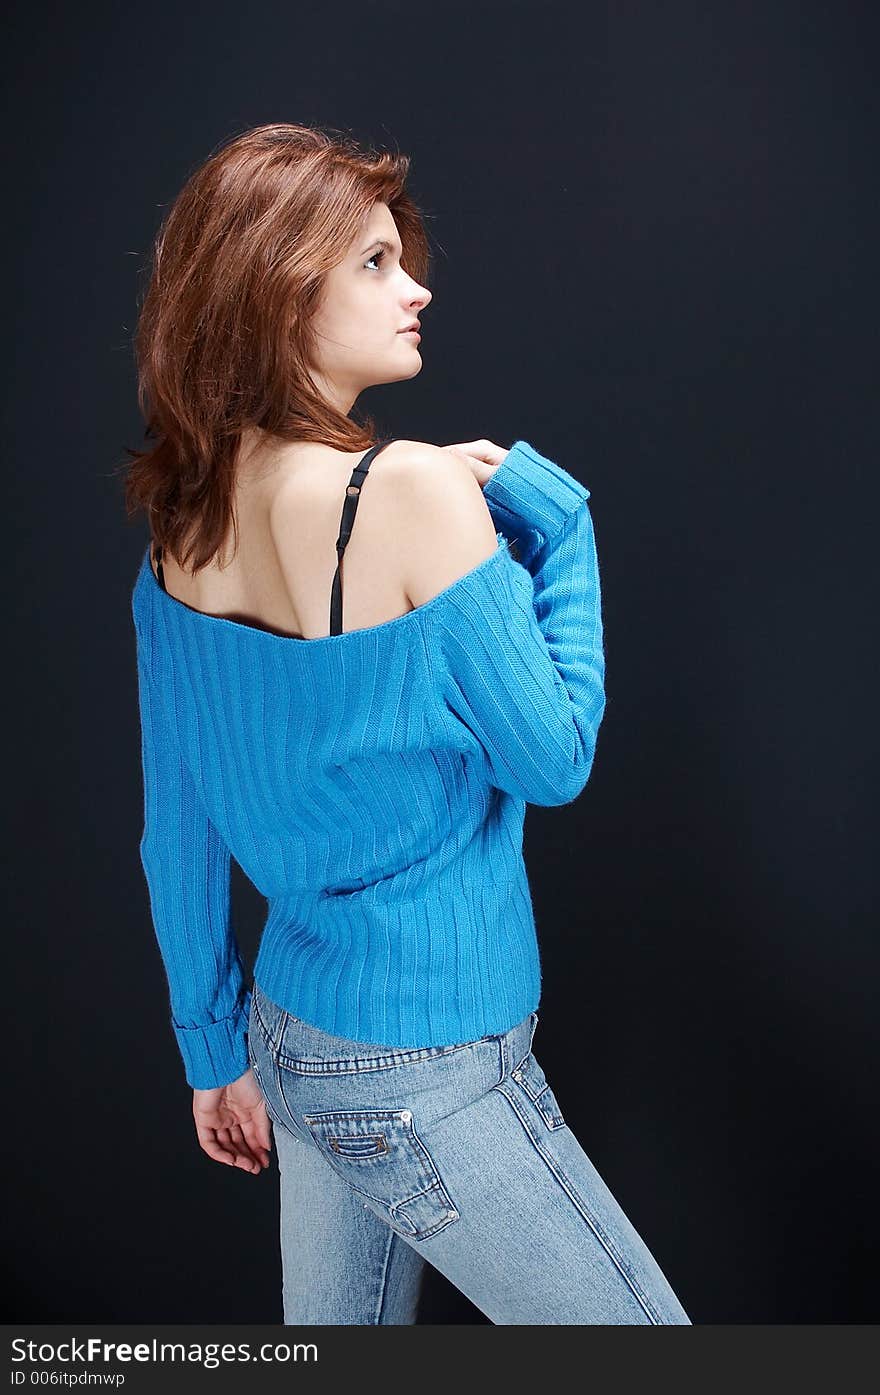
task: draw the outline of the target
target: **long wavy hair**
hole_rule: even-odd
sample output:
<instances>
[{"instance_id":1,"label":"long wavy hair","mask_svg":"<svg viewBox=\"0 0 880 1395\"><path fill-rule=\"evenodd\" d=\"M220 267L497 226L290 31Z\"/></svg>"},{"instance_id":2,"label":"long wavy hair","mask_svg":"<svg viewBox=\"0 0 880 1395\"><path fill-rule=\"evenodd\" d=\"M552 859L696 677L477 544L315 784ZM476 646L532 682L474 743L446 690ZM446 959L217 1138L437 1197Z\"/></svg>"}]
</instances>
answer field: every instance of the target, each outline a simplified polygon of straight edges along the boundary
<instances>
[{"instance_id":1,"label":"long wavy hair","mask_svg":"<svg viewBox=\"0 0 880 1395\"><path fill-rule=\"evenodd\" d=\"M291 124L266 124L227 140L189 177L164 217L154 243L149 278L134 336L139 405L152 446L142 452L126 447L125 505L129 516L145 510L153 539L194 574L214 558L235 521L232 503L241 432L252 425L280 440L317 441L347 451L367 450L378 438L372 417L359 424L320 395L308 371L317 347L312 325L326 273L345 256L375 201L387 203L400 234L404 269L426 286L431 258L422 213L404 188L411 161L405 154L363 148L345 131Z\"/></svg>"}]
</instances>

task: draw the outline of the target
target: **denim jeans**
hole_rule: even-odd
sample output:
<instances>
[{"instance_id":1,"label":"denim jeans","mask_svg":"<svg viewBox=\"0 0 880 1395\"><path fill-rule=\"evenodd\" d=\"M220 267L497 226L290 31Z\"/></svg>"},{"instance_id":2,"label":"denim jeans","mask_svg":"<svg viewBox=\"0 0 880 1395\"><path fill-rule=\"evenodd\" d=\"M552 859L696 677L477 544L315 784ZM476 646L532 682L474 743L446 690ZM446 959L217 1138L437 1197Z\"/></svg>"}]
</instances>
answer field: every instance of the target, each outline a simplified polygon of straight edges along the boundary
<instances>
[{"instance_id":1,"label":"denim jeans","mask_svg":"<svg viewBox=\"0 0 880 1395\"><path fill-rule=\"evenodd\" d=\"M425 1263L436 1266L493 1324L690 1324L690 1320L654 1258L572 1133L532 1048L538 1015L534 1012L507 1032L456 1045L397 1050L327 1034L276 1005L254 985L248 1051L272 1124L281 1190L281 1248L285 1325L414 1324Z\"/></svg>"}]
</instances>

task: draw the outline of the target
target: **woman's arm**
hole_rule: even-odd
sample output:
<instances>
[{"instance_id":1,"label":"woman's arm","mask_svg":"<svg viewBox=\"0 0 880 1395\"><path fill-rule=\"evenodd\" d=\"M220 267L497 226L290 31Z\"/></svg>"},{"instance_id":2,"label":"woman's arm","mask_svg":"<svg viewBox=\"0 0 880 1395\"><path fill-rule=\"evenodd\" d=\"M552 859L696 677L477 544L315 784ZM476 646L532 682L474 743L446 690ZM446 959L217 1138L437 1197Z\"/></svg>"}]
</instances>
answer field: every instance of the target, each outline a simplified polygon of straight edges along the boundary
<instances>
[{"instance_id":1,"label":"woman's arm","mask_svg":"<svg viewBox=\"0 0 880 1395\"><path fill-rule=\"evenodd\" d=\"M139 850L148 885L154 926L170 991L171 1020L190 1087L208 1090L232 1082L249 1069L246 1038L251 990L246 991L240 950L230 924L230 852L207 814L154 681L138 655L138 677L144 800L144 828Z\"/></svg>"},{"instance_id":2,"label":"woman's arm","mask_svg":"<svg viewBox=\"0 0 880 1395\"><path fill-rule=\"evenodd\" d=\"M408 535L415 540L405 589L416 604L424 603L477 566L472 585L454 586L431 614L435 652L440 664L444 703L450 715L469 730L487 760L490 779L498 787L538 805L567 804L581 792L589 777L605 707L603 629L598 563L593 525L587 502L590 490L524 441L516 441L489 478L482 493L466 464L447 454L438 469L415 471L409 506L412 511ZM508 555L484 567L494 549L488 538L495 523L521 547L521 562Z\"/></svg>"}]
</instances>

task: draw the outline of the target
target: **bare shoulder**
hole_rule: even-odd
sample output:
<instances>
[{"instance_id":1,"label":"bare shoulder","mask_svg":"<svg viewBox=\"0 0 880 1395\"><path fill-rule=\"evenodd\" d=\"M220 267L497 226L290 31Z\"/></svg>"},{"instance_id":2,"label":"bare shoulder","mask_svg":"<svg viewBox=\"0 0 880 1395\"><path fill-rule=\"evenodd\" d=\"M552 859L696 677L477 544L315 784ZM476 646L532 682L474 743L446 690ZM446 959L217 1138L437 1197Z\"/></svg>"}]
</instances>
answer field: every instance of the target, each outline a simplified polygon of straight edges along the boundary
<instances>
[{"instance_id":1,"label":"bare shoulder","mask_svg":"<svg viewBox=\"0 0 880 1395\"><path fill-rule=\"evenodd\" d=\"M365 511L387 519L391 525L405 522L409 511L430 502L431 491L452 491L453 497L470 496L472 504L480 504L481 490L466 465L448 452L428 442L395 438L374 457L369 466L369 487L364 487L361 503L371 500L375 508L366 507ZM273 486L270 515L273 533L277 527L280 537L288 535L288 523L302 516L303 506L311 507L317 516L327 509L341 509L352 472L366 452L343 452L320 444L292 456Z\"/></svg>"},{"instance_id":2,"label":"bare shoulder","mask_svg":"<svg viewBox=\"0 0 880 1395\"><path fill-rule=\"evenodd\" d=\"M401 577L407 597L414 606L423 604L491 556L497 549L496 529L479 483L465 461L452 452L424 443L413 443L421 448L410 455L408 464L402 465L398 483L396 510L401 526Z\"/></svg>"},{"instance_id":3,"label":"bare shoulder","mask_svg":"<svg viewBox=\"0 0 880 1395\"><path fill-rule=\"evenodd\" d=\"M422 604L491 555L497 547L495 528L480 485L465 461L451 452L425 441L395 438L374 457L358 505L358 522L347 557L355 566L359 555L368 560L372 585L381 575L386 591L412 607ZM348 481L363 452L348 453L321 447L296 455L274 490L268 522L279 562L291 596L306 589L308 576L320 575L332 557Z\"/></svg>"},{"instance_id":4,"label":"bare shoulder","mask_svg":"<svg viewBox=\"0 0 880 1395\"><path fill-rule=\"evenodd\" d=\"M319 499L323 495L336 498L367 451L344 452L317 442L289 452L277 472L273 489L272 507L284 511L291 502L298 504L305 498ZM433 452L438 452L438 448L424 442L395 439L375 456L369 466L369 482L393 480L408 469L416 468Z\"/></svg>"}]
</instances>

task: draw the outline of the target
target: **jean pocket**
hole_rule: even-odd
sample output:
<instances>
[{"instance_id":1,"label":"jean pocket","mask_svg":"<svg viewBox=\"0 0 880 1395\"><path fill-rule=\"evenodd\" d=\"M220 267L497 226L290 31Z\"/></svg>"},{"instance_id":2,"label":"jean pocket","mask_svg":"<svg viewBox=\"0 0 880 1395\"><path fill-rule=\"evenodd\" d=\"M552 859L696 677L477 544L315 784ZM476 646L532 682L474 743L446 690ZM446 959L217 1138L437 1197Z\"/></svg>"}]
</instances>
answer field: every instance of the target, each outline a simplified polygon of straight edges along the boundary
<instances>
[{"instance_id":1,"label":"jean pocket","mask_svg":"<svg viewBox=\"0 0 880 1395\"><path fill-rule=\"evenodd\" d=\"M530 1051L526 1057L512 1073L512 1077L521 1087L535 1106L548 1128L555 1129L565 1126L565 1122L555 1096L534 1053Z\"/></svg>"},{"instance_id":2,"label":"jean pocket","mask_svg":"<svg viewBox=\"0 0 880 1395\"><path fill-rule=\"evenodd\" d=\"M310 1113L301 1116L323 1156L353 1190L363 1196L394 1230L408 1240L425 1240L459 1218L459 1213L426 1146L414 1128L412 1112L407 1109L368 1109Z\"/></svg>"}]
</instances>

